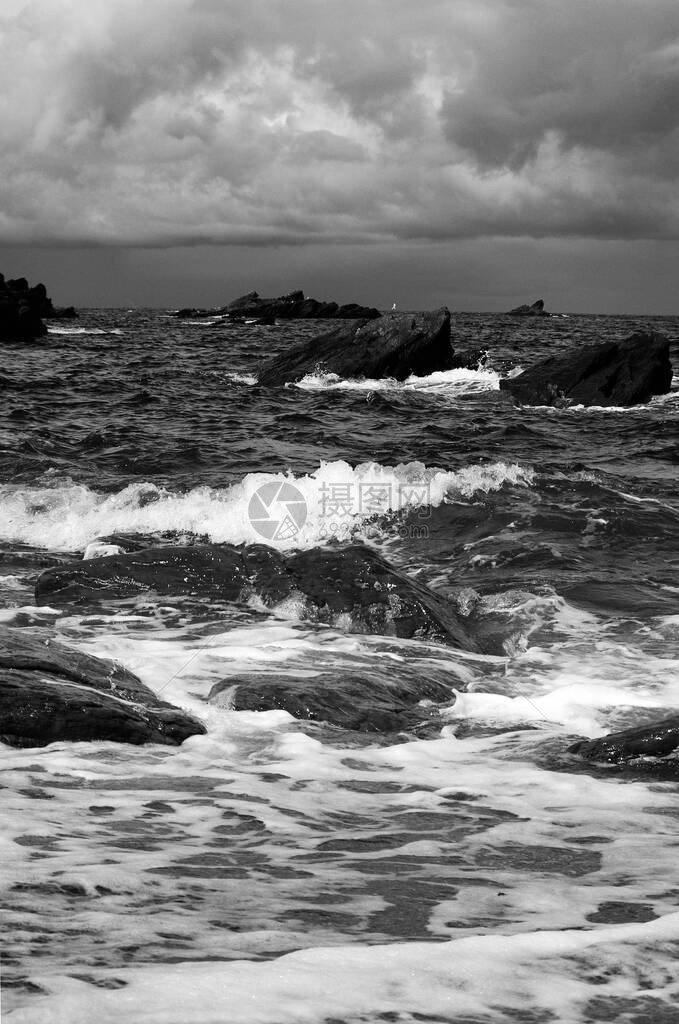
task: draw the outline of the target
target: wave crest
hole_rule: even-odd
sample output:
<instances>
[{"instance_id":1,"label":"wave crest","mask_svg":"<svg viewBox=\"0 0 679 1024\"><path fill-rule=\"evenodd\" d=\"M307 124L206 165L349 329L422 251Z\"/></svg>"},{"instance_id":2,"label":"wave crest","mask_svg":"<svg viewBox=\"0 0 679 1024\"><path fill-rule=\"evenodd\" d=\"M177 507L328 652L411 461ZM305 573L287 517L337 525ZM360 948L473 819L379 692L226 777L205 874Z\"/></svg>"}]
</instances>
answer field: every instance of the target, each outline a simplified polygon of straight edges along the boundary
<instances>
[{"instance_id":1,"label":"wave crest","mask_svg":"<svg viewBox=\"0 0 679 1024\"><path fill-rule=\"evenodd\" d=\"M67 479L46 488L25 488L7 484L0 488L0 539L55 550L82 550L96 538L117 533L148 534L172 533L204 537L211 542L266 543L283 549L308 548L337 538L346 539L371 518L441 503L499 489L505 484L530 486L535 476L532 469L502 462L464 467L456 471L429 468L418 462L386 467L372 461L354 467L344 461L324 463L311 475L256 473L246 475L241 482L225 488L197 487L186 493L171 492L152 483L131 484L116 494L105 495Z\"/></svg>"}]
</instances>

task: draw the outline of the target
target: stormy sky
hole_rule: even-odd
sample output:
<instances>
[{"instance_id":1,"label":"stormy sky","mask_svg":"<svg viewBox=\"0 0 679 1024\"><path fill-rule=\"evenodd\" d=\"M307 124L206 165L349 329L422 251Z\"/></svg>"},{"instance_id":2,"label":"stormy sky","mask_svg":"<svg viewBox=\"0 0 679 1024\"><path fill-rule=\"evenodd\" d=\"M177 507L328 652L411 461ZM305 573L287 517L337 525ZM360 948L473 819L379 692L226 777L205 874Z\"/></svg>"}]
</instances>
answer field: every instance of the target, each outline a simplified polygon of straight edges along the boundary
<instances>
[{"instance_id":1,"label":"stormy sky","mask_svg":"<svg viewBox=\"0 0 679 1024\"><path fill-rule=\"evenodd\" d=\"M549 309L679 314L679 2L673 0L314 0L1 0L0 22L0 271L44 280L58 303L176 305L221 303L250 288L275 295L297 286L319 298L416 308L441 304L462 309L498 309L543 296Z\"/></svg>"}]
</instances>

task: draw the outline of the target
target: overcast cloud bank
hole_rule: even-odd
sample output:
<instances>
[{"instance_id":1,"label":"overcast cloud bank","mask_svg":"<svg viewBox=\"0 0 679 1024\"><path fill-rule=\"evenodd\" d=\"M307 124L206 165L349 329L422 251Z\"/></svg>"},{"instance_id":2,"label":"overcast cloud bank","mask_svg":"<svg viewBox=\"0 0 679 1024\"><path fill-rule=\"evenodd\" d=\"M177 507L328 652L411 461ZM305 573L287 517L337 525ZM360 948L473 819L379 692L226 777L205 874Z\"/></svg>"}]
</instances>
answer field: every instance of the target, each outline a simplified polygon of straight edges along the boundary
<instances>
[{"instance_id":1,"label":"overcast cloud bank","mask_svg":"<svg viewBox=\"0 0 679 1024\"><path fill-rule=\"evenodd\" d=\"M210 243L383 243L393 239L430 241L497 236L677 239L679 235L679 8L675 0L452 0L414 4L400 0L194 0L7 0L0 18L0 119L4 139L0 160L0 232L5 243L155 245Z\"/></svg>"}]
</instances>

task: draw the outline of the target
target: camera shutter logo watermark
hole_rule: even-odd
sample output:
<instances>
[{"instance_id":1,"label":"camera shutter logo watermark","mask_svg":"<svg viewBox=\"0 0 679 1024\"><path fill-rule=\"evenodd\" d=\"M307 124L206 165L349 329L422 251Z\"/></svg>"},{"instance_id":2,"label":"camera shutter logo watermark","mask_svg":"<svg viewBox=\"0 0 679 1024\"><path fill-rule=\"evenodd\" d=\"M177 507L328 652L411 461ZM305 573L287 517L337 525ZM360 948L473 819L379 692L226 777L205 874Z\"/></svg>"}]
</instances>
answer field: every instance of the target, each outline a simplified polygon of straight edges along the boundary
<instances>
[{"instance_id":1,"label":"camera shutter logo watermark","mask_svg":"<svg viewBox=\"0 0 679 1024\"><path fill-rule=\"evenodd\" d=\"M248 516L253 529L267 541L284 541L296 538L307 519L308 510L304 496L296 486L286 481L271 481L260 486L251 497L248 507Z\"/></svg>"}]
</instances>

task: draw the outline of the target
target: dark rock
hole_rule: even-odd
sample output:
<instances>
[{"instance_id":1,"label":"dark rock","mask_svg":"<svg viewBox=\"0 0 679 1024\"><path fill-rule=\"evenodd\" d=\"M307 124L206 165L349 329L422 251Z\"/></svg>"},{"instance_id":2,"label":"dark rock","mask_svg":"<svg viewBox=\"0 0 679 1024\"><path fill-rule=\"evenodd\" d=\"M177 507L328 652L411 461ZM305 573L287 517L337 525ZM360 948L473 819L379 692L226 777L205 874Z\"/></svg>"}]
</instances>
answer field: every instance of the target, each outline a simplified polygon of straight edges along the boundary
<instances>
[{"instance_id":1,"label":"dark rock","mask_svg":"<svg viewBox=\"0 0 679 1024\"><path fill-rule=\"evenodd\" d=\"M338 319L376 319L382 315L375 307L367 307L353 303L341 305L334 315Z\"/></svg>"},{"instance_id":2,"label":"dark rock","mask_svg":"<svg viewBox=\"0 0 679 1024\"><path fill-rule=\"evenodd\" d=\"M544 310L544 300L539 299L531 305L525 304L519 306L509 311L507 315L518 317L549 317L551 314Z\"/></svg>"},{"instance_id":3,"label":"dark rock","mask_svg":"<svg viewBox=\"0 0 679 1024\"><path fill-rule=\"evenodd\" d=\"M453 693L447 684L424 678L419 672L387 682L371 674L343 673L337 676L322 673L310 678L297 678L260 673L233 677L214 685L207 699L211 704L224 705L233 710L284 710L297 719L319 721L346 729L362 732L389 733L413 729L422 722L438 715L436 708L417 706L420 701L449 702Z\"/></svg>"},{"instance_id":4,"label":"dark rock","mask_svg":"<svg viewBox=\"0 0 679 1024\"><path fill-rule=\"evenodd\" d=\"M652 725L628 729L606 735L597 739L580 741L571 747L570 751L592 761L619 762L646 756L663 757L673 752L679 745L679 715L674 715Z\"/></svg>"},{"instance_id":5,"label":"dark rock","mask_svg":"<svg viewBox=\"0 0 679 1024\"><path fill-rule=\"evenodd\" d=\"M268 300L261 300L258 292L253 291L234 300L228 304L226 308L229 310L239 310L242 308L250 308L260 301L270 301ZM303 298L303 293L294 293L300 296Z\"/></svg>"},{"instance_id":6,"label":"dark rock","mask_svg":"<svg viewBox=\"0 0 679 1024\"><path fill-rule=\"evenodd\" d=\"M80 443L82 448L87 451L99 450L104 448L106 444L106 440L104 434L99 430L91 432L84 437Z\"/></svg>"},{"instance_id":7,"label":"dark rock","mask_svg":"<svg viewBox=\"0 0 679 1024\"><path fill-rule=\"evenodd\" d=\"M454 351L453 355L451 368L463 368L473 370L477 370L486 364L488 356L488 350L479 348L462 351Z\"/></svg>"},{"instance_id":8,"label":"dark rock","mask_svg":"<svg viewBox=\"0 0 679 1024\"><path fill-rule=\"evenodd\" d=\"M352 303L340 307L336 302L327 302L305 297L301 290L296 290L276 298L263 298L255 291L246 294L221 307L208 310L189 307L176 311L172 315L179 318L201 318L219 315L227 318L230 323L243 323L247 319L259 324L272 324L278 319L333 319L337 318L356 319L375 319L381 316L380 311L373 307L367 307Z\"/></svg>"},{"instance_id":9,"label":"dark rock","mask_svg":"<svg viewBox=\"0 0 679 1024\"><path fill-rule=\"evenodd\" d=\"M450 331L450 312L444 307L436 311L417 315L389 315L376 320L346 322L315 338L301 342L267 363L259 375L259 383L265 385L281 385L299 380L308 374L320 370L335 373L346 378L366 377L371 378L391 377L402 380L413 374L426 375L438 370L450 369L453 362Z\"/></svg>"},{"instance_id":10,"label":"dark rock","mask_svg":"<svg viewBox=\"0 0 679 1024\"><path fill-rule=\"evenodd\" d=\"M77 310L72 306L67 307L57 307L59 308L52 307L51 312L42 314L47 319L76 319L79 315Z\"/></svg>"},{"instance_id":11,"label":"dark rock","mask_svg":"<svg viewBox=\"0 0 679 1024\"><path fill-rule=\"evenodd\" d=\"M190 307L185 307L170 314L176 318L184 319L187 318L194 319L207 318L213 316L215 311L213 310L201 309Z\"/></svg>"},{"instance_id":12,"label":"dark rock","mask_svg":"<svg viewBox=\"0 0 679 1024\"><path fill-rule=\"evenodd\" d=\"M604 343L574 349L564 354L550 357L531 367L518 376L500 381L500 389L508 392L520 403L533 405L559 405L578 404L604 406L627 406L646 402L654 395L667 393L670 389L672 377L668 339L658 332L636 332L624 341Z\"/></svg>"},{"instance_id":13,"label":"dark rock","mask_svg":"<svg viewBox=\"0 0 679 1024\"><path fill-rule=\"evenodd\" d=\"M231 302L220 311L228 313L231 317L235 314L248 318L287 319L329 319L333 318L362 319L376 319L382 314L373 307L366 307L353 303L340 306L335 302L325 302L305 297L303 291L297 290L276 298L261 298L257 292L251 292Z\"/></svg>"},{"instance_id":14,"label":"dark rock","mask_svg":"<svg viewBox=\"0 0 679 1024\"><path fill-rule=\"evenodd\" d=\"M36 604L90 603L94 600L117 600L152 590L156 595L173 595L234 602L245 601L254 595L270 608L291 597L302 603L304 619L336 625L348 622L350 631L421 638L475 650L452 605L415 580L393 568L375 552L360 544L296 552L286 555L264 544L239 547L225 545L168 546L95 558L42 572L36 584Z\"/></svg>"},{"instance_id":15,"label":"dark rock","mask_svg":"<svg viewBox=\"0 0 679 1024\"><path fill-rule=\"evenodd\" d=\"M191 716L161 700L134 675L113 662L87 655L51 639L44 631L0 627L0 741L13 746L43 746L51 742L103 740L140 744L151 742L173 745L181 744L188 736L205 732L204 726Z\"/></svg>"},{"instance_id":16,"label":"dark rock","mask_svg":"<svg viewBox=\"0 0 679 1024\"><path fill-rule=\"evenodd\" d=\"M31 288L25 278L21 278L5 281L4 276L0 274L0 340L32 340L45 336L48 331L42 319L63 315L77 315L71 306L68 311L56 311L48 295L44 284L40 283Z\"/></svg>"}]
</instances>

